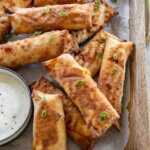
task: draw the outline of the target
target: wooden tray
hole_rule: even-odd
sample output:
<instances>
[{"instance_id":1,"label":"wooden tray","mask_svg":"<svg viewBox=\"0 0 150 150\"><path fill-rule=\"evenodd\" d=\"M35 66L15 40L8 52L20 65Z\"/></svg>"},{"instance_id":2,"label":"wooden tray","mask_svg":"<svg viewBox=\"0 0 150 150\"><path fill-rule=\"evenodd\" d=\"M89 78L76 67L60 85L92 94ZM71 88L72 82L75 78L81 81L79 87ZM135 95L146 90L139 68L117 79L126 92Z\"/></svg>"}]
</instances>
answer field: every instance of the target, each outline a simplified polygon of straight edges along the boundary
<instances>
[{"instance_id":1,"label":"wooden tray","mask_svg":"<svg viewBox=\"0 0 150 150\"><path fill-rule=\"evenodd\" d=\"M135 42L135 49L134 49L129 61L130 65L130 94L129 113L129 121L130 135L128 141L128 143L125 150L150 150L150 139L149 130L148 99L147 89L146 68L146 59L145 57L146 53L146 49L145 28L145 0L130 0L130 40Z\"/></svg>"}]
</instances>

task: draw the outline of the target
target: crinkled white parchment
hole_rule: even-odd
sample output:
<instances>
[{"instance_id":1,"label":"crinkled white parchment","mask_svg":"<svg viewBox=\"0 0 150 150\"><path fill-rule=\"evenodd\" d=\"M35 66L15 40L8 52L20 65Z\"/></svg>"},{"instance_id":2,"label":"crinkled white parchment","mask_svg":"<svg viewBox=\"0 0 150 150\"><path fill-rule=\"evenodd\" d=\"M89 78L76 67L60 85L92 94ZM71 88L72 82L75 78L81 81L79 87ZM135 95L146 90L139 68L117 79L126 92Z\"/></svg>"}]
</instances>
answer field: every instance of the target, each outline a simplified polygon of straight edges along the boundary
<instances>
[{"instance_id":1,"label":"crinkled white parchment","mask_svg":"<svg viewBox=\"0 0 150 150\"><path fill-rule=\"evenodd\" d=\"M120 133L113 128L107 131L105 135L97 141L96 145L94 149L95 150L123 150L125 147L127 143L129 134L128 121L128 112L125 108L122 117L122 130ZM129 38L129 0L118 0L118 2L114 3L111 2L111 0L106 0L109 4L119 12L119 15L115 17L109 22L107 27L105 27L106 30L123 39L128 40ZM4 146L0 147L0 150L31 150L32 148L32 123L33 125L32 119L28 126L22 134L16 139L10 143L9 143ZM40 76L44 76L50 79L47 72L43 69L41 64L32 64L34 65L29 65L21 68L15 71L17 72L26 80L28 84L31 84L32 82L37 80ZM125 84L124 93L124 97L123 99L125 107L126 107L129 100L129 93L130 95L129 88L129 73L128 68L127 66L127 71ZM78 146L74 143L72 139L68 136L68 141L67 139L68 146L68 150L79 150ZM28 36L24 35L18 35L20 36L15 36L10 40L14 40L24 38Z\"/></svg>"}]
</instances>

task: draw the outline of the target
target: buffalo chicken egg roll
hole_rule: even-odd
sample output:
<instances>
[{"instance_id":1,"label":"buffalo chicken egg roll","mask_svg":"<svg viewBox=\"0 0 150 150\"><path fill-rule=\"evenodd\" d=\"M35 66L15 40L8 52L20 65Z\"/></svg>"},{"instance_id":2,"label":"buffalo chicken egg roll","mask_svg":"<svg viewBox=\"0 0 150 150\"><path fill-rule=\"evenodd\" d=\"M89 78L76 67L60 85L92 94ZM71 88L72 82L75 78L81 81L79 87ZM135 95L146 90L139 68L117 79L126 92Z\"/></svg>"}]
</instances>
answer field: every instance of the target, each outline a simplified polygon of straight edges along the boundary
<instances>
[{"instance_id":1,"label":"buffalo chicken egg roll","mask_svg":"<svg viewBox=\"0 0 150 150\"><path fill-rule=\"evenodd\" d=\"M67 4L80 3L81 4L86 3L89 1L87 0L34 0L34 6L39 7L39 6L52 5L58 5Z\"/></svg>"},{"instance_id":2,"label":"buffalo chicken egg roll","mask_svg":"<svg viewBox=\"0 0 150 150\"><path fill-rule=\"evenodd\" d=\"M90 28L92 25L92 17L93 7L93 3L89 3L85 4L78 4L58 5L48 5L44 7L40 7L26 8L27 9L22 8L18 8L8 9L7 11L12 14L10 15L11 19L12 27L15 33L15 34L30 33L31 33L37 30L46 31L62 29L74 30L78 30Z\"/></svg>"},{"instance_id":3,"label":"buffalo chicken egg roll","mask_svg":"<svg viewBox=\"0 0 150 150\"><path fill-rule=\"evenodd\" d=\"M0 43L8 32L9 34L11 24L10 19L6 14L5 15L4 9L3 7L5 6L9 8L14 7L14 6L17 7L22 7L26 8L27 7L31 4L31 0L25 0L27 1L21 0L10 0L12 1L8 0L1 0L0 3Z\"/></svg>"},{"instance_id":4,"label":"buffalo chicken egg roll","mask_svg":"<svg viewBox=\"0 0 150 150\"><path fill-rule=\"evenodd\" d=\"M119 119L119 116L116 111L105 97L100 91L97 87L97 85L91 77L90 73L89 72L86 68L82 68L75 60L72 56L68 54L64 54L57 58L48 61L43 63L45 68L49 73L52 78L59 83L61 87L65 90L68 96L72 101L78 108L83 116L86 122L91 128L93 136L94 137L100 137L104 134L107 129L109 129L114 122Z\"/></svg>"},{"instance_id":5,"label":"buffalo chicken egg roll","mask_svg":"<svg viewBox=\"0 0 150 150\"><path fill-rule=\"evenodd\" d=\"M72 101L67 97L65 93L58 89L53 86L48 80L43 77L41 77L38 81L31 86L32 91L33 90L37 90L40 91L44 93L51 94L60 94L63 98L64 110L65 114L65 118L67 131L69 134L75 141L80 147L83 150L93 150L94 144L95 144L95 140L92 136L92 133L90 128L86 123L83 117L78 109Z\"/></svg>"},{"instance_id":6,"label":"buffalo chicken egg roll","mask_svg":"<svg viewBox=\"0 0 150 150\"><path fill-rule=\"evenodd\" d=\"M106 38L110 37L115 39L119 41L124 41L120 39L104 30L102 30L98 32L88 44L84 47L83 47L82 51L75 56L75 60L83 67L87 68L90 72L92 77L93 77L99 72L101 65L103 57L105 47L106 43Z\"/></svg>"},{"instance_id":7,"label":"buffalo chicken egg roll","mask_svg":"<svg viewBox=\"0 0 150 150\"><path fill-rule=\"evenodd\" d=\"M100 75L98 81L98 86L101 91L106 97L112 105L115 108L119 115L121 115L121 103L123 95L123 89L125 77L125 68L127 59L131 51L132 45L133 47L133 42L125 42L121 43L117 40L110 38L108 38L106 42L106 45L103 60L101 68ZM118 120L115 124L115 125L119 131L120 129L120 124Z\"/></svg>"},{"instance_id":8,"label":"buffalo chicken egg roll","mask_svg":"<svg viewBox=\"0 0 150 150\"><path fill-rule=\"evenodd\" d=\"M43 93L39 91L33 91L32 100L33 98L34 108L34 114L33 133L33 139L34 137L33 146L33 150L57 150L61 148L61 150L67 150L66 141L66 134L65 119L64 115L62 98L60 95L48 94Z\"/></svg>"},{"instance_id":9,"label":"buffalo chicken egg roll","mask_svg":"<svg viewBox=\"0 0 150 150\"><path fill-rule=\"evenodd\" d=\"M114 16L118 14L119 13L108 4L102 0L97 0L99 1L95 1L94 6L94 10L92 14L92 27L89 29L85 29L77 31L72 31L73 38L77 41L77 43L81 44L97 32L108 23L109 20Z\"/></svg>"},{"instance_id":10,"label":"buffalo chicken egg roll","mask_svg":"<svg viewBox=\"0 0 150 150\"><path fill-rule=\"evenodd\" d=\"M5 43L7 44L0 45L0 66L6 67L14 69L21 66L32 63L35 63L50 59L58 56L62 54L63 53L69 53L78 52L79 50L78 46L66 29L61 31L55 31L49 32L36 36L35 36L21 40Z\"/></svg>"},{"instance_id":11,"label":"buffalo chicken egg roll","mask_svg":"<svg viewBox=\"0 0 150 150\"><path fill-rule=\"evenodd\" d=\"M4 13L3 8L3 4L2 6L0 1L0 43L2 41L7 33L9 33L10 29L10 18Z\"/></svg>"}]
</instances>

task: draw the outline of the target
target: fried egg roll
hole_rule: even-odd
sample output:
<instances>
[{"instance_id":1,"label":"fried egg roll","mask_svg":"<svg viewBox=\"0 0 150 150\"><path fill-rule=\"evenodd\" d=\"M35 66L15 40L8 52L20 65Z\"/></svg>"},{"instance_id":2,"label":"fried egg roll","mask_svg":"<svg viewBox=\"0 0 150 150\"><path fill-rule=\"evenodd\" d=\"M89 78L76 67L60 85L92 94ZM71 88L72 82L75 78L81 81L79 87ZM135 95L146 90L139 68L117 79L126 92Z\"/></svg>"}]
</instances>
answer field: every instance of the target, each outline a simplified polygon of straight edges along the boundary
<instances>
[{"instance_id":1,"label":"fried egg roll","mask_svg":"<svg viewBox=\"0 0 150 150\"><path fill-rule=\"evenodd\" d=\"M83 47L82 51L75 56L75 60L83 67L88 69L90 72L92 77L93 77L99 72L101 65L103 56L106 43L106 38L110 37L115 39L119 41L124 41L120 39L104 30L102 30L98 32L88 44L84 47Z\"/></svg>"},{"instance_id":2,"label":"fried egg roll","mask_svg":"<svg viewBox=\"0 0 150 150\"><path fill-rule=\"evenodd\" d=\"M115 110L111 105L109 102L97 87L97 85L91 77L90 73L87 69L80 66L71 55L67 54L64 54L59 57L55 58L55 59L44 62L43 64L45 68L49 73L52 78L59 83L61 87L65 90L68 96L72 101L78 108L83 116L86 122L91 128L93 136L94 137L100 137L104 134L107 129L109 129L114 122L119 119L119 116Z\"/></svg>"},{"instance_id":3,"label":"fried egg roll","mask_svg":"<svg viewBox=\"0 0 150 150\"><path fill-rule=\"evenodd\" d=\"M0 43L2 41L7 33L9 33L10 29L10 18L5 14L3 10L3 7L0 2Z\"/></svg>"},{"instance_id":4,"label":"fried egg roll","mask_svg":"<svg viewBox=\"0 0 150 150\"><path fill-rule=\"evenodd\" d=\"M8 9L7 11L12 14L10 15L11 19L12 27L15 33L15 34L30 33L37 30L46 31L62 29L75 30L79 30L87 28L91 28L92 24L93 3L88 3L86 4L75 4L61 5L57 5L51 6L53 5L48 5L44 7L40 7L26 8L27 9L22 8L18 8Z\"/></svg>"},{"instance_id":5,"label":"fried egg roll","mask_svg":"<svg viewBox=\"0 0 150 150\"><path fill-rule=\"evenodd\" d=\"M34 6L38 7L48 5L56 5L69 4L78 3L83 4L84 3L88 3L88 0L34 0Z\"/></svg>"},{"instance_id":6,"label":"fried egg roll","mask_svg":"<svg viewBox=\"0 0 150 150\"><path fill-rule=\"evenodd\" d=\"M63 106L62 98L60 95L48 94L43 93L39 91L33 91L32 100L33 98L34 108L34 114L33 133L33 139L34 137L33 146L33 150L57 150L61 148L61 150L67 150L66 141L66 133L65 120Z\"/></svg>"},{"instance_id":7,"label":"fried egg roll","mask_svg":"<svg viewBox=\"0 0 150 150\"><path fill-rule=\"evenodd\" d=\"M78 31L73 31L72 34L74 38L77 42L77 43L81 44L97 32L108 23L109 20L114 16L118 14L119 13L108 4L102 0L97 0L96 2L95 0L94 6L94 10L92 16L92 27L89 29L85 29Z\"/></svg>"},{"instance_id":8,"label":"fried egg roll","mask_svg":"<svg viewBox=\"0 0 150 150\"><path fill-rule=\"evenodd\" d=\"M95 143L95 139L92 137L92 133L90 128L86 123L83 117L78 109L72 101L67 97L65 93L58 89L53 86L46 78L42 77L38 80L38 81L31 86L31 89L34 90L38 90L44 93L51 94L60 94L63 98L64 110L65 114L65 118L67 131L71 137L72 137L82 150L93 150L93 149Z\"/></svg>"},{"instance_id":9,"label":"fried egg roll","mask_svg":"<svg viewBox=\"0 0 150 150\"><path fill-rule=\"evenodd\" d=\"M9 34L11 24L10 19L5 13L3 7L5 6L9 8L14 7L14 6L17 7L27 7L31 4L31 0L25 0L27 1L21 0L10 0L12 1L8 0L1 0L0 3L0 43L8 32Z\"/></svg>"},{"instance_id":10,"label":"fried egg roll","mask_svg":"<svg viewBox=\"0 0 150 150\"><path fill-rule=\"evenodd\" d=\"M101 68L100 75L98 81L98 86L101 91L106 97L112 105L115 108L119 115L121 115L121 105L123 94L123 89L125 77L125 68L127 59L131 51L132 45L133 47L133 42L124 42L122 43L117 40L110 38L108 38L106 42L105 52L104 53L103 60ZM119 131L120 129L120 124L118 120L115 124L115 125Z\"/></svg>"},{"instance_id":11,"label":"fried egg roll","mask_svg":"<svg viewBox=\"0 0 150 150\"><path fill-rule=\"evenodd\" d=\"M62 54L63 53L69 53L78 52L79 50L78 46L72 37L68 32L67 30L64 30L60 31L55 31L49 32L36 36L35 36L21 40L5 43L7 44L0 45L0 66L6 67L14 69L16 68L27 64L41 62L45 60L50 60L48 59L54 58Z\"/></svg>"}]
</instances>

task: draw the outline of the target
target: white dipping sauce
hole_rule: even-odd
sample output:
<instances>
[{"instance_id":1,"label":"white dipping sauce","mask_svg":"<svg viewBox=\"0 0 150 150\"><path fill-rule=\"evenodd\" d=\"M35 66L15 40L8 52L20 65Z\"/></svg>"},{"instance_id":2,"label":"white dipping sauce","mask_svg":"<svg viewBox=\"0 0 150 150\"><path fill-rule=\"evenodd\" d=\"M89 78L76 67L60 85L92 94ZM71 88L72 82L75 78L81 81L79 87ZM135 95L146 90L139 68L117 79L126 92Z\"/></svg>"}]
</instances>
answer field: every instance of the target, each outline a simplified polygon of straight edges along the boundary
<instances>
[{"instance_id":1,"label":"white dipping sauce","mask_svg":"<svg viewBox=\"0 0 150 150\"><path fill-rule=\"evenodd\" d=\"M17 130L21 128L21 127L24 123L25 122L30 110L30 105L29 94L27 89L23 83L14 77L10 75L0 72L0 141L5 139L13 135Z\"/></svg>"}]
</instances>

